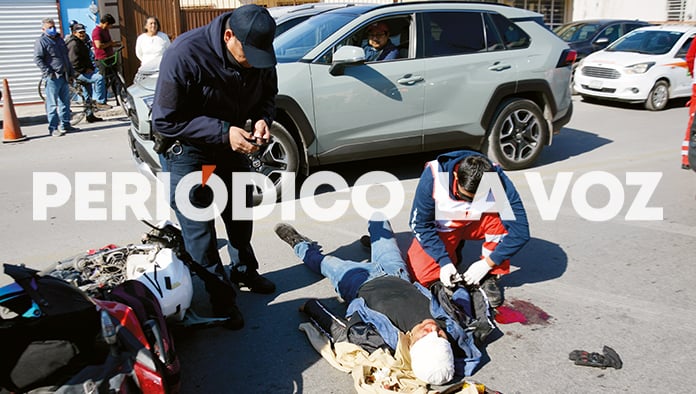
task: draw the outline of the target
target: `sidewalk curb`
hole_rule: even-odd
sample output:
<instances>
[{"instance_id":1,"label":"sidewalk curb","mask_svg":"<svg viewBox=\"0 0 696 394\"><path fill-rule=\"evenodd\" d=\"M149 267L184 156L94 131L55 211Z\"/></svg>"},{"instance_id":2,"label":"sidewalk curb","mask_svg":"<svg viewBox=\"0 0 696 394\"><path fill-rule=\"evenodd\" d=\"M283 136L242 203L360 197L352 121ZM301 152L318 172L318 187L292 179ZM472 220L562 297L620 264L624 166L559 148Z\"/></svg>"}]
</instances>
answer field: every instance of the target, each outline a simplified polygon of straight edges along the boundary
<instances>
[{"instance_id":1,"label":"sidewalk curb","mask_svg":"<svg viewBox=\"0 0 696 394\"><path fill-rule=\"evenodd\" d=\"M47 116L44 114L36 115L29 115L18 118L20 126L31 126L43 124L48 124ZM95 115L105 120L109 120L120 117L126 117L120 107L115 107L112 109L103 111L99 111L95 113ZM4 121L0 118L0 129L4 129Z\"/></svg>"}]
</instances>

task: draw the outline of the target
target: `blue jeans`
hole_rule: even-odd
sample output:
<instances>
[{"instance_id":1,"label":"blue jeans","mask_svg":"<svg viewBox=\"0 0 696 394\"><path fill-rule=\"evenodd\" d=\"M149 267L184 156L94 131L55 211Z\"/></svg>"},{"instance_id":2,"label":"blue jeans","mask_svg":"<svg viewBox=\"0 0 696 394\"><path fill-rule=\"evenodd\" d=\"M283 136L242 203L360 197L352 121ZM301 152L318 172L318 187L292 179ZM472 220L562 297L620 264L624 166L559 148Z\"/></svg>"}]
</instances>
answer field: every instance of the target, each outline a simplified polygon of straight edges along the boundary
<instances>
[{"instance_id":1,"label":"blue jeans","mask_svg":"<svg viewBox=\"0 0 696 394\"><path fill-rule=\"evenodd\" d=\"M411 283L407 267L399 249L389 222L385 221L369 221L368 226L371 242L371 262L361 262L341 259L331 255L323 255L318 244L307 242L299 242L294 248L296 255L313 271L321 274L330 280L335 290L344 301L349 302L356 298L359 289L366 282L374 278L390 275L399 277Z\"/></svg>"},{"instance_id":2,"label":"blue jeans","mask_svg":"<svg viewBox=\"0 0 696 394\"><path fill-rule=\"evenodd\" d=\"M51 132L59 128L65 129L70 127L70 121L71 117L70 108L70 95L69 84L65 76L57 78L46 77L45 101L49 132Z\"/></svg>"},{"instance_id":3,"label":"blue jeans","mask_svg":"<svg viewBox=\"0 0 696 394\"><path fill-rule=\"evenodd\" d=\"M228 202L221 215L226 231L232 255L231 266L235 269L241 266L246 266L247 272L257 270L259 266L251 244L253 221L232 220L231 191L232 172L249 172L248 164L243 156L232 151L229 146L201 145L181 144L181 150L170 149L159 157L162 165L170 174L170 206L175 212L182 230L185 249L197 263L209 267L222 264L218 251L216 230L214 220L206 221L198 221L190 219L183 215L176 206L175 197L176 186L183 177L191 172L202 171L202 165L217 165L214 172L224 183L228 192ZM193 187L189 195L189 199L194 207L205 207L209 206L213 196L210 188L199 185Z\"/></svg>"},{"instance_id":4,"label":"blue jeans","mask_svg":"<svg viewBox=\"0 0 696 394\"><path fill-rule=\"evenodd\" d=\"M77 78L78 80L92 85L94 89L89 89L90 85L87 85L88 91L88 97L90 97L95 101L102 104L106 103L107 96L106 95L105 78L99 73L95 71L91 73L84 73L80 74Z\"/></svg>"}]
</instances>

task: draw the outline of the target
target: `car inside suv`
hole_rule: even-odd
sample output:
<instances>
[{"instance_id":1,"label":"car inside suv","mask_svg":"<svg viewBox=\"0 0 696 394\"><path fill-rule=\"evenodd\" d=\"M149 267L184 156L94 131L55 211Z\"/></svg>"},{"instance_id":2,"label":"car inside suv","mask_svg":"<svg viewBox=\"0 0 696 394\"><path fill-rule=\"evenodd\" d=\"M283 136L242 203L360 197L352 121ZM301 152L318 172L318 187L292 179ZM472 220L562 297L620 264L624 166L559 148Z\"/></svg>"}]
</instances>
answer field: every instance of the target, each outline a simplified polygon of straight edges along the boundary
<instances>
[{"instance_id":1,"label":"car inside suv","mask_svg":"<svg viewBox=\"0 0 696 394\"><path fill-rule=\"evenodd\" d=\"M689 74L685 57L693 39L696 35L696 27L689 25L666 24L661 26L653 26L636 29L621 38L604 50L596 52L588 56L579 63L575 77L574 89L586 100L612 100L630 103L642 103L646 109L656 111L666 109L670 99L690 96L692 89L692 78Z\"/></svg>"},{"instance_id":2,"label":"car inside suv","mask_svg":"<svg viewBox=\"0 0 696 394\"><path fill-rule=\"evenodd\" d=\"M553 30L560 38L567 42L572 49L576 50L577 54L577 62L591 53L605 48L612 43L625 34L637 28L648 26L648 22L637 20L603 19L594 19L592 20L586 20L570 22L557 27Z\"/></svg>"},{"instance_id":3,"label":"car inside suv","mask_svg":"<svg viewBox=\"0 0 696 394\"><path fill-rule=\"evenodd\" d=\"M260 154L253 169L271 178L278 194L282 172L308 173L316 165L436 150L469 148L481 151L508 170L524 169L533 165L546 145L550 145L554 134L571 119L572 105L569 83L575 52L544 25L541 14L504 5L447 1L354 6L321 13L287 31L275 39L279 92L276 98L277 114L271 129L273 140ZM129 92L139 98L137 122L133 122L130 133L134 156L152 170L159 170L151 151L148 107L154 92L134 86ZM376 23L386 25L385 33L399 52L396 60L366 61L365 50L369 42L368 28Z\"/></svg>"}]
</instances>

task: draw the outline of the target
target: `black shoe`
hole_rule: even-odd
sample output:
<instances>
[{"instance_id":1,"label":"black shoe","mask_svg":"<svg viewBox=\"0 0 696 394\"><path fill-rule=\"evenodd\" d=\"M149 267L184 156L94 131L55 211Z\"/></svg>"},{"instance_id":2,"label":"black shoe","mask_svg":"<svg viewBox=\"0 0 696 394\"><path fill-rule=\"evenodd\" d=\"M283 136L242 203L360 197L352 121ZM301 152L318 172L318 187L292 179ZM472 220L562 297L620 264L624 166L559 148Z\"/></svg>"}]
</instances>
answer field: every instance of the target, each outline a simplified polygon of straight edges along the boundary
<instances>
[{"instance_id":1,"label":"black shoe","mask_svg":"<svg viewBox=\"0 0 696 394\"><path fill-rule=\"evenodd\" d=\"M215 317L223 317L228 319L223 323L223 327L233 330L238 330L244 327L244 320L242 315L238 308L235 304L227 304L216 302L211 301L213 313Z\"/></svg>"},{"instance_id":2,"label":"black shoe","mask_svg":"<svg viewBox=\"0 0 696 394\"><path fill-rule=\"evenodd\" d=\"M91 114L86 117L87 122L90 123L99 122L104 120L104 119L97 117Z\"/></svg>"},{"instance_id":3,"label":"black shoe","mask_svg":"<svg viewBox=\"0 0 696 394\"><path fill-rule=\"evenodd\" d=\"M288 224L280 223L275 226L274 230L278 236L292 247L301 242L313 242L312 240L298 233L295 228Z\"/></svg>"},{"instance_id":4,"label":"black shoe","mask_svg":"<svg viewBox=\"0 0 696 394\"><path fill-rule=\"evenodd\" d=\"M80 128L75 127L70 125L71 126L66 126L62 128L62 131L65 132L76 132L80 131Z\"/></svg>"},{"instance_id":5,"label":"black shoe","mask_svg":"<svg viewBox=\"0 0 696 394\"><path fill-rule=\"evenodd\" d=\"M487 297L490 305L492 308L496 308L502 305L504 301L503 289L498 285L498 281L495 275L487 275L484 279L480 284L480 288L483 290Z\"/></svg>"},{"instance_id":6,"label":"black shoe","mask_svg":"<svg viewBox=\"0 0 696 394\"><path fill-rule=\"evenodd\" d=\"M359 241L362 246L368 249L371 249L371 240L369 235L363 235L360 239Z\"/></svg>"},{"instance_id":7,"label":"black shoe","mask_svg":"<svg viewBox=\"0 0 696 394\"><path fill-rule=\"evenodd\" d=\"M275 292L276 288L274 283L260 275L256 270L245 272L241 272L231 268L230 273L230 280L235 283L240 287L245 286L249 288L253 292L263 294L271 294Z\"/></svg>"}]
</instances>

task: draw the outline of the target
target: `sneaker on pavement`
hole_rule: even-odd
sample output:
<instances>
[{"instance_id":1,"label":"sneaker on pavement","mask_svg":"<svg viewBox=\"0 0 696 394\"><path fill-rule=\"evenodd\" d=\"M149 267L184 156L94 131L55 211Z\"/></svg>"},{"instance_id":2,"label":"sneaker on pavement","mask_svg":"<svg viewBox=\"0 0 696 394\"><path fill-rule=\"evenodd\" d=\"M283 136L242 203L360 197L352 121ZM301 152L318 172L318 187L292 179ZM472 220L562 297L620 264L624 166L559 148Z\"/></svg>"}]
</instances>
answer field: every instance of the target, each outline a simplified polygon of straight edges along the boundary
<instances>
[{"instance_id":1,"label":"sneaker on pavement","mask_svg":"<svg viewBox=\"0 0 696 394\"><path fill-rule=\"evenodd\" d=\"M292 247L301 242L313 242L312 240L298 233L293 226L284 223L280 223L275 226L274 230L280 239L287 243Z\"/></svg>"},{"instance_id":2,"label":"sneaker on pavement","mask_svg":"<svg viewBox=\"0 0 696 394\"><path fill-rule=\"evenodd\" d=\"M499 286L497 277L489 274L482 280L479 286L483 290L487 297L490 305L492 308L496 308L502 305L504 301L504 296L502 287Z\"/></svg>"},{"instance_id":3,"label":"sneaker on pavement","mask_svg":"<svg viewBox=\"0 0 696 394\"><path fill-rule=\"evenodd\" d=\"M95 106L98 110L106 110L114 108L110 105L105 103L96 103Z\"/></svg>"},{"instance_id":4,"label":"sneaker on pavement","mask_svg":"<svg viewBox=\"0 0 696 394\"><path fill-rule=\"evenodd\" d=\"M50 131L50 134L54 137L60 137L65 135L65 132L61 130L58 129Z\"/></svg>"},{"instance_id":5,"label":"sneaker on pavement","mask_svg":"<svg viewBox=\"0 0 696 394\"><path fill-rule=\"evenodd\" d=\"M255 293L266 294L270 294L275 292L276 288L274 283L260 275L256 270L254 270L247 272L241 272L233 268L230 271L230 280L235 283L240 287L245 286Z\"/></svg>"},{"instance_id":6,"label":"sneaker on pavement","mask_svg":"<svg viewBox=\"0 0 696 394\"><path fill-rule=\"evenodd\" d=\"M99 122L105 120L96 116L91 114L86 117L87 122L90 123Z\"/></svg>"},{"instance_id":7,"label":"sneaker on pavement","mask_svg":"<svg viewBox=\"0 0 696 394\"><path fill-rule=\"evenodd\" d=\"M213 313L215 317L222 317L227 319L223 324L224 327L233 330L238 330L244 327L244 320L241 312L235 304L224 303L216 302L211 300L212 307Z\"/></svg>"},{"instance_id":8,"label":"sneaker on pavement","mask_svg":"<svg viewBox=\"0 0 696 394\"><path fill-rule=\"evenodd\" d=\"M80 128L78 128L70 125L62 128L63 132L75 132L80 131Z\"/></svg>"}]
</instances>

